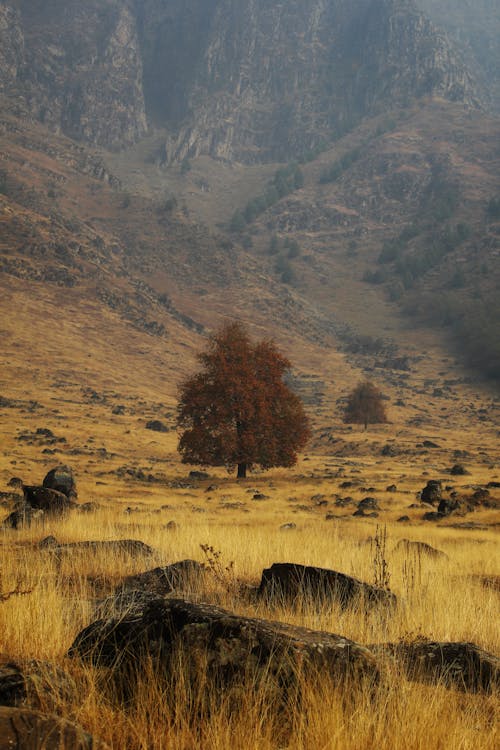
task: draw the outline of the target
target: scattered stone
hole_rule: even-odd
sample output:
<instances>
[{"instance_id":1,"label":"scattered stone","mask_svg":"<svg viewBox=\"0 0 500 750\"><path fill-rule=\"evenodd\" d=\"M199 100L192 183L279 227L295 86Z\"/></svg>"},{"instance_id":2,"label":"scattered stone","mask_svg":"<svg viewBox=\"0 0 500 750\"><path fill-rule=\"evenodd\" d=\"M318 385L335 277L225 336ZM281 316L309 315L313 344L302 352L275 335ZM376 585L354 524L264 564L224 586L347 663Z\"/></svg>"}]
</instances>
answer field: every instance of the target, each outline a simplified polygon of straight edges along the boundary
<instances>
[{"instance_id":1,"label":"scattered stone","mask_svg":"<svg viewBox=\"0 0 500 750\"><path fill-rule=\"evenodd\" d=\"M412 681L446 685L447 687L469 692L489 692L500 688L500 658L481 649L473 643L463 642L440 642L421 640L409 643L403 642L395 644L372 645L368 647L376 654L388 654L404 667L407 678Z\"/></svg>"},{"instance_id":2,"label":"scattered stone","mask_svg":"<svg viewBox=\"0 0 500 750\"><path fill-rule=\"evenodd\" d=\"M377 518L379 514L376 511L366 512L364 508L358 508L352 515L355 517L376 518Z\"/></svg>"},{"instance_id":3,"label":"scattered stone","mask_svg":"<svg viewBox=\"0 0 500 750\"><path fill-rule=\"evenodd\" d=\"M397 487L394 483L386 487L386 492L394 493L397 492Z\"/></svg>"},{"instance_id":4,"label":"scattered stone","mask_svg":"<svg viewBox=\"0 0 500 750\"><path fill-rule=\"evenodd\" d=\"M334 634L318 632L277 622L239 616L214 606L175 599L161 599L149 603L140 617L134 614L121 619L97 620L80 632L69 651L70 657L79 657L96 665L110 667L116 685L126 696L133 692L134 675L140 674L142 660L147 657L168 680L174 675L180 649L194 685L200 685L200 679L206 682L207 695L217 696L225 689L249 683L257 689L270 691L269 700L286 701L290 689L298 688L297 673L328 673L341 685L357 687L365 679L374 686L380 678L377 660L365 647Z\"/></svg>"},{"instance_id":5,"label":"scattered stone","mask_svg":"<svg viewBox=\"0 0 500 750\"><path fill-rule=\"evenodd\" d=\"M461 476L467 475L471 472L468 472L462 464L455 464L449 471L450 475Z\"/></svg>"},{"instance_id":6,"label":"scattered stone","mask_svg":"<svg viewBox=\"0 0 500 750\"><path fill-rule=\"evenodd\" d=\"M457 498L442 498L439 504L437 511L442 517L449 516L450 514L460 510L463 512L467 512L466 508L464 503Z\"/></svg>"},{"instance_id":7,"label":"scattered stone","mask_svg":"<svg viewBox=\"0 0 500 750\"><path fill-rule=\"evenodd\" d=\"M23 485L24 498L27 505L35 509L43 510L46 514L56 516L62 516L77 505L64 493L57 490L38 486L31 486Z\"/></svg>"},{"instance_id":8,"label":"scattered stone","mask_svg":"<svg viewBox=\"0 0 500 750\"><path fill-rule=\"evenodd\" d=\"M486 484L487 488L500 488L500 482L496 481L490 481L487 485Z\"/></svg>"},{"instance_id":9,"label":"scattered stone","mask_svg":"<svg viewBox=\"0 0 500 750\"><path fill-rule=\"evenodd\" d=\"M335 502L335 506L340 507L346 507L354 502L352 497L344 497L346 498L338 497Z\"/></svg>"},{"instance_id":10,"label":"scattered stone","mask_svg":"<svg viewBox=\"0 0 500 750\"><path fill-rule=\"evenodd\" d=\"M18 708L4 706L0 708L0 750L37 750L41 748L45 750L60 750L66 748L73 750L109 750L108 746L84 731L79 725L54 715L50 715L24 708Z\"/></svg>"},{"instance_id":11,"label":"scattered stone","mask_svg":"<svg viewBox=\"0 0 500 750\"><path fill-rule=\"evenodd\" d=\"M422 516L423 520L428 521L438 521L442 520L445 516L439 512L431 511L432 512L427 512Z\"/></svg>"},{"instance_id":12,"label":"scattered stone","mask_svg":"<svg viewBox=\"0 0 500 750\"><path fill-rule=\"evenodd\" d=\"M357 508L365 511L372 510L380 510L378 503L376 499L372 497L366 497L359 502Z\"/></svg>"},{"instance_id":13,"label":"scattered stone","mask_svg":"<svg viewBox=\"0 0 500 750\"><path fill-rule=\"evenodd\" d=\"M123 405L115 405L112 410L112 414L115 415L124 415L125 413L125 406Z\"/></svg>"},{"instance_id":14,"label":"scattered stone","mask_svg":"<svg viewBox=\"0 0 500 750\"><path fill-rule=\"evenodd\" d=\"M252 499L257 501L261 500L265 500L269 499L267 495L266 495L262 493L258 492L254 494L253 495Z\"/></svg>"},{"instance_id":15,"label":"scattered stone","mask_svg":"<svg viewBox=\"0 0 500 750\"><path fill-rule=\"evenodd\" d=\"M350 576L333 570L291 563L275 563L270 568L263 570L258 596L271 604L281 604L285 602L291 605L317 604L322 606L326 603L334 601L339 603L344 608L352 605L367 604L381 604L392 607L396 602L396 597L392 593L363 582Z\"/></svg>"},{"instance_id":16,"label":"scattered stone","mask_svg":"<svg viewBox=\"0 0 500 750\"><path fill-rule=\"evenodd\" d=\"M22 489L23 483L22 479L18 477L12 477L9 481L7 485L9 487L17 488Z\"/></svg>"},{"instance_id":17,"label":"scattered stone","mask_svg":"<svg viewBox=\"0 0 500 750\"><path fill-rule=\"evenodd\" d=\"M165 424L159 420L150 420L145 425L146 429L151 430L157 432L165 433L169 432L169 428ZM190 475L191 477L191 472Z\"/></svg>"},{"instance_id":18,"label":"scattered stone","mask_svg":"<svg viewBox=\"0 0 500 750\"><path fill-rule=\"evenodd\" d=\"M193 470L189 472L189 479L202 480L204 480L209 478L209 474L207 472L195 470Z\"/></svg>"},{"instance_id":19,"label":"scattered stone","mask_svg":"<svg viewBox=\"0 0 500 750\"><path fill-rule=\"evenodd\" d=\"M177 531L179 527L177 523L173 520L171 520L165 525L165 529L169 531Z\"/></svg>"},{"instance_id":20,"label":"scattered stone","mask_svg":"<svg viewBox=\"0 0 500 750\"><path fill-rule=\"evenodd\" d=\"M292 530L297 528L296 524L292 522L288 522L290 523L285 523L281 525L280 525L279 529L282 531Z\"/></svg>"},{"instance_id":21,"label":"scattered stone","mask_svg":"<svg viewBox=\"0 0 500 750\"><path fill-rule=\"evenodd\" d=\"M42 484L44 488L57 491L62 493L68 498L72 500L76 499L77 495L76 484L73 471L69 466L61 465L50 470L45 477Z\"/></svg>"},{"instance_id":22,"label":"scattered stone","mask_svg":"<svg viewBox=\"0 0 500 750\"><path fill-rule=\"evenodd\" d=\"M426 485L421 492L421 498L422 502L425 502L433 505L439 503L442 497L442 484L440 480L429 480Z\"/></svg>"},{"instance_id":23,"label":"scattered stone","mask_svg":"<svg viewBox=\"0 0 500 750\"><path fill-rule=\"evenodd\" d=\"M423 447L428 448L437 449L435 448L440 448L440 446L434 442L426 439L426 440L423 441Z\"/></svg>"},{"instance_id":24,"label":"scattered stone","mask_svg":"<svg viewBox=\"0 0 500 750\"><path fill-rule=\"evenodd\" d=\"M403 515L397 519L397 522L408 522L410 521L410 517L407 515Z\"/></svg>"},{"instance_id":25,"label":"scattered stone","mask_svg":"<svg viewBox=\"0 0 500 750\"><path fill-rule=\"evenodd\" d=\"M402 549L406 552L414 552L418 554L422 553L428 556L436 558L448 559L448 556L443 552L424 542L405 539L401 539L396 546L395 549Z\"/></svg>"}]
</instances>

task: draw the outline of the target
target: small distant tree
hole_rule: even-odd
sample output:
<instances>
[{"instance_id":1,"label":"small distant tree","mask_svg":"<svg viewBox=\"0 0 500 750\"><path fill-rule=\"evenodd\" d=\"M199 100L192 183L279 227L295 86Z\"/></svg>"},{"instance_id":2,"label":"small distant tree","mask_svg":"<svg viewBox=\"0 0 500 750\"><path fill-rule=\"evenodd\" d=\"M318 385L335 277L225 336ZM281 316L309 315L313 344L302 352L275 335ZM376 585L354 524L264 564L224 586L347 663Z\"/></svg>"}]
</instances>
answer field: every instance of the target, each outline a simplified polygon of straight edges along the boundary
<instances>
[{"instance_id":1,"label":"small distant tree","mask_svg":"<svg viewBox=\"0 0 500 750\"><path fill-rule=\"evenodd\" d=\"M177 422L182 432L178 447L184 463L226 467L230 470L237 466L237 476L242 479L254 464L266 469L279 466L290 467L296 463L298 453L305 445L309 436L309 423L300 399L282 380L291 365L271 340L252 341L243 325L237 321L224 325L210 340L207 350L197 356L202 366L201 371L181 383Z\"/></svg>"},{"instance_id":2,"label":"small distant tree","mask_svg":"<svg viewBox=\"0 0 500 750\"><path fill-rule=\"evenodd\" d=\"M359 383L356 387L349 395L343 418L344 423L351 424L364 424L365 431L367 428L368 424L385 423L388 421L383 400L383 395L379 389L370 381L365 381Z\"/></svg>"}]
</instances>

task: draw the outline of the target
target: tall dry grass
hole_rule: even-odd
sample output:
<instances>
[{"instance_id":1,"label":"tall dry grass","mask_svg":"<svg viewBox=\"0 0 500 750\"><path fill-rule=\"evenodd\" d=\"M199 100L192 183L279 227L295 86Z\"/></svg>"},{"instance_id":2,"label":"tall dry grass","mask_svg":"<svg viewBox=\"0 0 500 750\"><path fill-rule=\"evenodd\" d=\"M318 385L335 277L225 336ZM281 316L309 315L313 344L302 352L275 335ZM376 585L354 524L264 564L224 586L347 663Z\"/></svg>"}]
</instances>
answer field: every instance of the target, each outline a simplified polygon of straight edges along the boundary
<instances>
[{"instance_id":1,"label":"tall dry grass","mask_svg":"<svg viewBox=\"0 0 500 750\"><path fill-rule=\"evenodd\" d=\"M44 529L2 533L1 590L29 591L0 603L0 651L14 658L35 657L61 664L75 676L79 690L74 699L55 706L63 715L72 717L116 749L145 750L235 749L239 748L325 750L464 748L492 750L498 746L498 697L466 695L438 686L410 684L394 666L388 681L376 697L359 687L348 702L327 674L302 683L300 703L291 701L285 710L274 710L266 690L244 686L221 697L207 684L203 706L193 713L192 685L181 673L160 680L146 667L132 701L123 706L103 685L102 672L66 658L66 652L77 633L95 617L95 601L110 594L124 576L189 557L209 564L209 573L202 584L193 583L184 595L213 603L242 614L269 618L336 633L366 644L426 636L433 639L473 641L491 652L500 653L500 634L498 630L498 592L481 584L480 576L498 574L498 544L494 532L473 532L470 537L448 529L388 526L384 557L391 586L400 603L392 615L377 609L369 613L333 606L296 609L278 605L271 608L241 595L240 584L257 585L263 568L282 560L333 568L373 583L381 570L373 540L377 531L374 523L329 523L311 518L302 528L280 532L271 513L259 523L244 521L235 513L223 522L177 513L178 529L167 532L157 515L127 516L119 506L99 511L94 515L72 516ZM156 549L153 559L114 552L54 554L35 546L46 533L55 533L60 540L137 538ZM440 559L395 547L402 537L429 543L448 555ZM213 552L204 552L200 545L209 545Z\"/></svg>"}]
</instances>

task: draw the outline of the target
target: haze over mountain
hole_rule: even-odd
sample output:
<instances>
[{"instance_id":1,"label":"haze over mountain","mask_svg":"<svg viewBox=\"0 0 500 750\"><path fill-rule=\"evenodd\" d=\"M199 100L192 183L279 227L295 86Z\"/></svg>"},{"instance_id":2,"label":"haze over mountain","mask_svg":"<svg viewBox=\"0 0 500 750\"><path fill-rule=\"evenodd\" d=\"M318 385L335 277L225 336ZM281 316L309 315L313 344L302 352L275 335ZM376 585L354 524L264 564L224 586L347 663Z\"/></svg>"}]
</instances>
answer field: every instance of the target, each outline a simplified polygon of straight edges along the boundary
<instances>
[{"instance_id":1,"label":"haze over mountain","mask_svg":"<svg viewBox=\"0 0 500 750\"><path fill-rule=\"evenodd\" d=\"M374 354L420 343L419 333L408 333L408 322L452 327L464 361L477 373L500 374L499 231L498 9L496 3L435 0L245 0L94 0L90 2L10 0L0 3L0 171L1 269L4 285L21 278L27 293L33 283L70 289L150 336L167 337L175 326L192 338L226 315L237 314L292 341ZM454 339L437 334L436 347L452 347Z\"/></svg>"}]
</instances>

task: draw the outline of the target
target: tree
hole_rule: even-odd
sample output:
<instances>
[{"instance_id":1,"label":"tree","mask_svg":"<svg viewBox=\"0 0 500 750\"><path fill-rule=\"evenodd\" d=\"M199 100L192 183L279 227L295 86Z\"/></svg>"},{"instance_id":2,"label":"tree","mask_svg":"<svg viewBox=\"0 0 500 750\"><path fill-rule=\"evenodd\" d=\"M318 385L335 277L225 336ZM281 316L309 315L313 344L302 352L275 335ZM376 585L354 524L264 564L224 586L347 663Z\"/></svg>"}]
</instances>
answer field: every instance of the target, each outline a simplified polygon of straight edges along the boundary
<instances>
[{"instance_id":1,"label":"tree","mask_svg":"<svg viewBox=\"0 0 500 750\"><path fill-rule=\"evenodd\" d=\"M177 422L182 431L178 447L184 463L217 466L226 466L229 470L237 466L237 477L244 478L248 469L255 465L267 469L278 466L290 467L297 462L297 454L305 445L309 436L309 424L300 399L283 381L283 377L292 365L278 350L272 340L252 341L243 325L238 322L229 322L211 337L207 350L197 356L203 368L181 384Z\"/></svg>"},{"instance_id":2,"label":"tree","mask_svg":"<svg viewBox=\"0 0 500 750\"><path fill-rule=\"evenodd\" d=\"M383 400L383 396L379 389L370 381L365 381L359 383L356 387L349 395L343 418L344 423L350 424L352 423L363 424L366 431L368 424L385 423L388 421Z\"/></svg>"}]
</instances>

